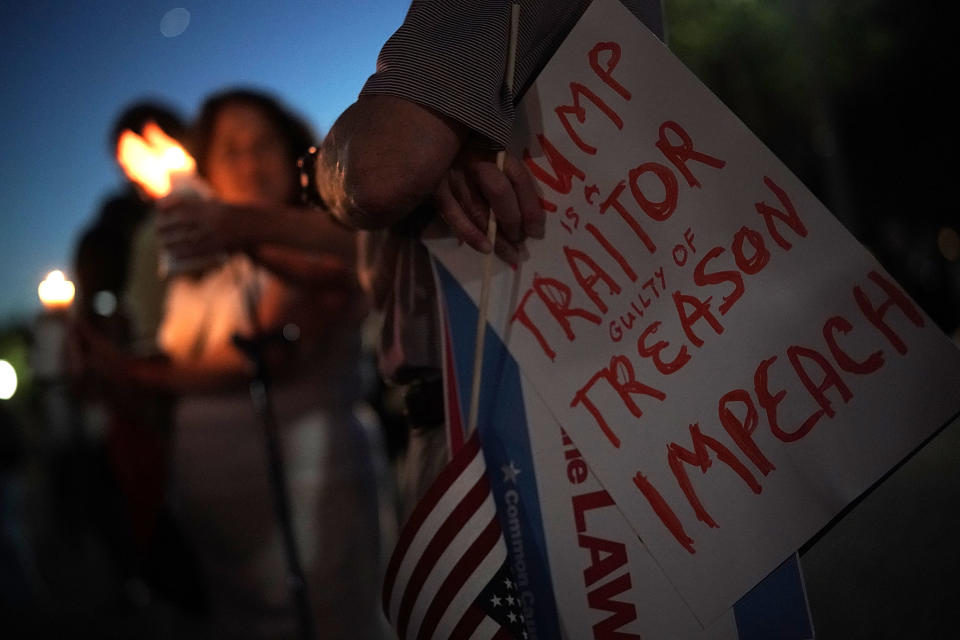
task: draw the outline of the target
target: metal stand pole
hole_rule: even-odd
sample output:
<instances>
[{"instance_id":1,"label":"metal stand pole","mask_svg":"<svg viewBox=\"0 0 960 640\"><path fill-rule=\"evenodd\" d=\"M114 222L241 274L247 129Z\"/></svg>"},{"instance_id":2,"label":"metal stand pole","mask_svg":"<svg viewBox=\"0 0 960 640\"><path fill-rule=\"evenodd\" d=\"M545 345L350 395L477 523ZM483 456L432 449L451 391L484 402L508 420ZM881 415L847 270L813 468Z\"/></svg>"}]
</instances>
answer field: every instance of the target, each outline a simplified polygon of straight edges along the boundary
<instances>
[{"instance_id":1,"label":"metal stand pole","mask_svg":"<svg viewBox=\"0 0 960 640\"><path fill-rule=\"evenodd\" d=\"M250 384L250 393L253 407L263 426L272 495L275 513L281 532L287 568L287 580L293 602L295 606L302 640L315 640L316 632L308 594L308 587L302 567L291 519L291 510L277 423L270 394L270 378L263 351L267 343L278 341L277 335L255 335L252 339L233 334L233 344L252 362L254 372Z\"/></svg>"}]
</instances>

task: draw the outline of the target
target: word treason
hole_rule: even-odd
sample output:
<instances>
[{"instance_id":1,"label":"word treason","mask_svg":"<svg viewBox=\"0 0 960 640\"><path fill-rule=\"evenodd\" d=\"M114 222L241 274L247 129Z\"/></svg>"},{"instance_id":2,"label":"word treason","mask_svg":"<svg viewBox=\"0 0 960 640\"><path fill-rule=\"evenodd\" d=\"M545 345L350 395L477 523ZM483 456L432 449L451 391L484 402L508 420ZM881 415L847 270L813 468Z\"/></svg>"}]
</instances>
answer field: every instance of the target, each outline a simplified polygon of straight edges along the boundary
<instances>
[{"instance_id":1,"label":"word treason","mask_svg":"<svg viewBox=\"0 0 960 640\"><path fill-rule=\"evenodd\" d=\"M710 249L694 267L693 281L698 291L719 286L726 291L714 312L712 296L697 295L677 289L671 295L679 324L686 340L670 358L664 355L665 350L674 349L669 341L654 338L663 323L659 320L650 323L641 331L636 341L636 353L641 358L650 360L660 375L669 376L684 368L692 359L691 348L700 348L705 344L704 329L720 336L725 330L721 320L742 297L745 291L744 276L752 276L763 270L770 262L772 254L762 233L748 226L744 226L734 234L730 248L734 269L717 268L716 264L723 261L728 249L718 246ZM640 418L643 414L641 407L633 400L633 395L645 395L662 402L667 394L653 386L636 379L633 365L627 355L619 354L611 358L609 366L601 368L574 395L570 406L583 405L595 419L600 429L616 448L621 442L589 395L596 384L603 381L615 390L635 417ZM775 244L785 253L794 247L784 234L788 228L795 237L806 237L807 230L786 194L768 177L763 180L780 202L785 212L759 201L754 207L764 219L768 233ZM781 231L778 222L787 228Z\"/></svg>"}]
</instances>

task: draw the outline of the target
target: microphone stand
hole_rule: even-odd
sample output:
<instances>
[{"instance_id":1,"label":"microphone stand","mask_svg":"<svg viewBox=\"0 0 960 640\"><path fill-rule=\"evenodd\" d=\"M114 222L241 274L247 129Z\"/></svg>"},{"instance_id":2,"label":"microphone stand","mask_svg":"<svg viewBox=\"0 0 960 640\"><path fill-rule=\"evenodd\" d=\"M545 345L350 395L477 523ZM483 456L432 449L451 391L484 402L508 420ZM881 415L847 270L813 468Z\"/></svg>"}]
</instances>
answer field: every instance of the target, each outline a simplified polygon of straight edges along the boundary
<instances>
[{"instance_id":1,"label":"microphone stand","mask_svg":"<svg viewBox=\"0 0 960 640\"><path fill-rule=\"evenodd\" d=\"M307 583L302 567L291 519L291 509L277 422L270 393L270 377L263 349L269 344L286 340L281 332L266 333L255 329L253 337L247 338L234 333L232 339L234 346L244 354L253 366L253 374L249 385L251 398L254 409L263 426L270 482L275 514L281 532L287 571L287 582L296 611L301 640L315 640L316 632L308 594Z\"/></svg>"}]
</instances>

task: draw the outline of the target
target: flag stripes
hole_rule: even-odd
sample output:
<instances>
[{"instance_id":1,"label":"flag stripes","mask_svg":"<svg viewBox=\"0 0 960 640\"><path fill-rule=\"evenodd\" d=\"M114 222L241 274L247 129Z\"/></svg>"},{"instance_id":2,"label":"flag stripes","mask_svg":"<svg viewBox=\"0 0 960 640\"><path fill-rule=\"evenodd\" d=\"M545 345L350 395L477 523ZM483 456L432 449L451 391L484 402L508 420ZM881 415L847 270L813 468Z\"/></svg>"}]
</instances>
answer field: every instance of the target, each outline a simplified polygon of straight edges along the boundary
<instances>
[{"instance_id":1,"label":"flag stripes","mask_svg":"<svg viewBox=\"0 0 960 640\"><path fill-rule=\"evenodd\" d=\"M462 411L457 383L456 363L451 332L449 328L449 318L446 304L443 300L442 286L437 285L438 294L441 298L441 322L444 347L443 352L443 383L445 399L444 405L448 443L448 450L452 456L464 445L464 437L465 425L463 424Z\"/></svg>"},{"instance_id":2,"label":"flag stripes","mask_svg":"<svg viewBox=\"0 0 960 640\"><path fill-rule=\"evenodd\" d=\"M432 638L442 615L458 593L466 586L471 597L471 603L488 582L478 575L477 568L485 564L491 567L491 576L499 569L505 556L505 552L498 560L496 550L498 544L505 551L502 542L500 526L494 511L487 525L476 538L467 553L461 557L447 575L425 615L419 632L413 637L422 638ZM461 616L466 611L461 609ZM492 496L489 503L493 505Z\"/></svg>"},{"instance_id":3,"label":"flag stripes","mask_svg":"<svg viewBox=\"0 0 960 640\"><path fill-rule=\"evenodd\" d=\"M505 566L507 555L477 434L473 434L464 443L421 499L404 528L388 565L383 592L383 604L388 617L401 639L496 637L502 627L477 606L475 600Z\"/></svg>"},{"instance_id":4,"label":"flag stripes","mask_svg":"<svg viewBox=\"0 0 960 640\"><path fill-rule=\"evenodd\" d=\"M388 617L393 608L391 604L391 597L401 565L404 561L414 562L429 539L419 539L421 548L408 553L416 535L421 529L428 518L440 518L442 513L448 512L458 498L452 491L448 493L447 489L452 489L451 484L462 475L476 479L485 472L482 457L477 455L480 451L479 441L475 436L467 444L441 472L413 511L408 521L404 526L387 567L384 584L383 595L384 610L388 612ZM446 511L434 510L446 495ZM470 473L462 473L470 466Z\"/></svg>"},{"instance_id":5,"label":"flag stripes","mask_svg":"<svg viewBox=\"0 0 960 640\"><path fill-rule=\"evenodd\" d=\"M410 616L422 619L434 596L448 578L454 566L473 550L478 530L483 531L495 516L495 507L485 483L481 479L470 492L475 493L478 488L482 490L479 505L470 504L465 500L459 504L431 539L423 555L417 559L417 563L406 584L397 617L397 630L400 637L405 636ZM470 509L469 518L461 520L466 506Z\"/></svg>"}]
</instances>

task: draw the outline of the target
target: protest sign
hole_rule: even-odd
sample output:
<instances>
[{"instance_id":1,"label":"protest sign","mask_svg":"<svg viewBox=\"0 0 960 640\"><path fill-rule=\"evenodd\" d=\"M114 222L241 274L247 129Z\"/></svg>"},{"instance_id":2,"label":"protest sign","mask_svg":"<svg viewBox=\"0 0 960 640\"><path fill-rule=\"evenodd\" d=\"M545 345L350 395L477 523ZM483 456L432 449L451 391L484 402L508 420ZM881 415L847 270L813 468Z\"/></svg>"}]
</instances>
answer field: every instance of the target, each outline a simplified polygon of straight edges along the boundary
<instances>
[{"instance_id":1,"label":"protest sign","mask_svg":"<svg viewBox=\"0 0 960 640\"><path fill-rule=\"evenodd\" d=\"M529 243L530 259L514 270L502 264L494 277L489 322L669 579L703 623L711 622L960 408L960 353L810 192L631 14L614 0L595 0L523 99L515 147L537 180L548 216L546 240ZM482 262L451 240L431 242L431 250L475 300L478 296Z\"/></svg>"},{"instance_id":2,"label":"protest sign","mask_svg":"<svg viewBox=\"0 0 960 640\"><path fill-rule=\"evenodd\" d=\"M504 540L530 638L559 637L561 628L566 638L637 638L673 640L765 640L773 636L782 640L806 640L814 636L796 557L776 570L730 611L703 629L595 477L498 337L487 329L478 428L481 437L491 490L497 503ZM435 264L444 332L444 375L448 430L453 456L468 438L462 414L471 384L477 308L449 272Z\"/></svg>"}]
</instances>

